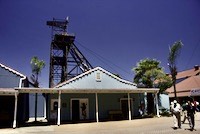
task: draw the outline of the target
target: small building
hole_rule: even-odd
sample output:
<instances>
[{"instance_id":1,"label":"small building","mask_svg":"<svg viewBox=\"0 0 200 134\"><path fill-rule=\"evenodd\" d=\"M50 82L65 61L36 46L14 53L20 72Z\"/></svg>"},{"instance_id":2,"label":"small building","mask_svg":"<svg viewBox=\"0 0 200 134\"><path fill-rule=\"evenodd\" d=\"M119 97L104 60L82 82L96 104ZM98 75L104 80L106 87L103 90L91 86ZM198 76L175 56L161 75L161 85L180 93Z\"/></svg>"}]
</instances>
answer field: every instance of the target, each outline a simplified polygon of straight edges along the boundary
<instances>
[{"instance_id":1,"label":"small building","mask_svg":"<svg viewBox=\"0 0 200 134\"><path fill-rule=\"evenodd\" d=\"M46 99L43 98L38 100L38 104L42 104L43 112L45 116L47 112L47 117L48 121L56 121L59 126L61 122L70 121L70 122L91 121L97 121L97 122L105 120L117 120L126 119L130 120L135 117L139 116L139 108L145 113L145 103L147 103L146 96L147 93L154 93L156 97L155 98L156 103L155 108L159 117L157 94L159 89L151 88L153 89L145 88L137 88L135 83L130 82L120 78L100 67L97 67L79 75L75 77L60 84L53 88L34 88L32 84L28 80L26 76L11 68L0 63L0 122L4 124L7 123L14 128L19 124L29 120L30 117L32 117L31 111L33 111L34 103L34 99L32 95L36 93L46 97ZM46 107L44 104L45 101Z\"/></svg>"},{"instance_id":2,"label":"small building","mask_svg":"<svg viewBox=\"0 0 200 134\"><path fill-rule=\"evenodd\" d=\"M200 101L200 94L198 94L198 90L200 90L200 72L199 65L195 65L194 68L187 70L179 72L177 74L176 79L177 77L176 86L176 91L178 100L182 103L188 99L188 97L193 97L195 101ZM174 98L174 88L172 85L172 87L166 90L169 94L169 95L171 102Z\"/></svg>"},{"instance_id":3,"label":"small building","mask_svg":"<svg viewBox=\"0 0 200 134\"><path fill-rule=\"evenodd\" d=\"M153 89L145 88L137 88L135 83L124 80L120 78L100 67L95 68L90 70L75 77L60 84L53 88L16 88L20 94L27 93L48 93L47 110L47 117L48 121L52 121L57 122L58 125L63 122L68 121L72 122L89 121L94 121L98 122L103 120L128 119L130 120L135 117L140 113L138 111L140 107L144 112L145 108L145 104L146 100L145 93L152 93L156 94L155 100L156 102L155 109L157 109L157 114L159 117L158 108L157 94L160 89L151 88Z\"/></svg>"},{"instance_id":4,"label":"small building","mask_svg":"<svg viewBox=\"0 0 200 134\"><path fill-rule=\"evenodd\" d=\"M30 93L22 94L18 94L18 90L17 92L14 88L33 87L33 84L29 81L27 77L21 73L1 63L0 64L0 126L11 126L16 127L16 119L18 124L22 124L29 120L29 118L34 117L35 94L28 94ZM38 114L37 114L39 117L44 116L44 98L42 94L38 94L38 101L41 103L38 103ZM14 108L18 109L18 112L14 110L16 109Z\"/></svg>"},{"instance_id":5,"label":"small building","mask_svg":"<svg viewBox=\"0 0 200 134\"><path fill-rule=\"evenodd\" d=\"M16 113L14 112L15 106L15 101L16 97L15 94L16 92L14 88L17 87L21 88L22 87L28 87L28 80L26 76L11 68L0 63L0 126L5 125L13 126L12 125L12 124L15 126L16 122L13 123L14 119L14 114L17 114L17 118L18 122L22 122L29 119L29 110L28 105L29 103L28 94L22 94L18 96L18 110L19 108L21 112Z\"/></svg>"}]
</instances>

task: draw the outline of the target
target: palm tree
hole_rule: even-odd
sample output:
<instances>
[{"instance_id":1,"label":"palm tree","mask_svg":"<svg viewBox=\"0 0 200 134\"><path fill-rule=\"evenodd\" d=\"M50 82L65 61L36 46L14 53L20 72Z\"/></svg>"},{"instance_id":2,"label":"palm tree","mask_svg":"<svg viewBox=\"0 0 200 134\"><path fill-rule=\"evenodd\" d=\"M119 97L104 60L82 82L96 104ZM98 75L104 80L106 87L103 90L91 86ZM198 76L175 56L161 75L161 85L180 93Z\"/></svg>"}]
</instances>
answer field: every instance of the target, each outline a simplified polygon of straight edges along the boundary
<instances>
[{"instance_id":1,"label":"palm tree","mask_svg":"<svg viewBox=\"0 0 200 134\"><path fill-rule=\"evenodd\" d=\"M38 57L34 56L31 60L30 65L31 63L32 73L31 79L34 85L34 86L38 88L39 86L38 77L40 73L41 75L41 71L45 66L45 62L43 60L39 60ZM37 121L37 93L35 93L35 121Z\"/></svg>"},{"instance_id":2,"label":"palm tree","mask_svg":"<svg viewBox=\"0 0 200 134\"><path fill-rule=\"evenodd\" d=\"M178 41L174 43L169 49L168 64L172 79L174 90L174 96L177 101L176 85L176 81L177 69L176 65L177 61L177 57L180 55L181 49L183 45L181 41Z\"/></svg>"},{"instance_id":3,"label":"palm tree","mask_svg":"<svg viewBox=\"0 0 200 134\"><path fill-rule=\"evenodd\" d=\"M163 70L161 66L160 68L160 62L154 59L147 59L149 58L141 60L139 61L141 62L137 63L137 67L133 68L134 74L135 72L134 82L139 86L137 87L154 88L160 88L160 92L161 90L162 92L168 88L171 87L170 83L171 81L166 75ZM148 114L149 114L153 113L154 102L153 95L152 93L148 93L147 96L147 108Z\"/></svg>"}]
</instances>

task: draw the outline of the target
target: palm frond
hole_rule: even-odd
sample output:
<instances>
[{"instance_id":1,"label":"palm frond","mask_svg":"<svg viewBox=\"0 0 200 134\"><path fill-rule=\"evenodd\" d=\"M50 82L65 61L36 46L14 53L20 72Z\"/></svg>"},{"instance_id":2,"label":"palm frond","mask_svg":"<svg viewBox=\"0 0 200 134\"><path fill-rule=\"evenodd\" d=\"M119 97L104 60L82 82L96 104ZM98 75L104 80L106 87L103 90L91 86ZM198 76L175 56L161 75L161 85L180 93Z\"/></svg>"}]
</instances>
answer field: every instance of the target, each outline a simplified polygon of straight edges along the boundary
<instances>
[{"instance_id":1,"label":"palm frond","mask_svg":"<svg viewBox=\"0 0 200 134\"><path fill-rule=\"evenodd\" d=\"M170 48L168 60L169 64L172 65L176 64L177 57L180 55L181 49L183 45L181 41L177 41L179 42L175 42Z\"/></svg>"},{"instance_id":2,"label":"palm frond","mask_svg":"<svg viewBox=\"0 0 200 134\"><path fill-rule=\"evenodd\" d=\"M45 66L45 62L43 60L39 60L38 57L34 56L31 60L30 65L31 63L32 73L31 79L36 87L39 87L38 77L41 72L41 71Z\"/></svg>"}]
</instances>

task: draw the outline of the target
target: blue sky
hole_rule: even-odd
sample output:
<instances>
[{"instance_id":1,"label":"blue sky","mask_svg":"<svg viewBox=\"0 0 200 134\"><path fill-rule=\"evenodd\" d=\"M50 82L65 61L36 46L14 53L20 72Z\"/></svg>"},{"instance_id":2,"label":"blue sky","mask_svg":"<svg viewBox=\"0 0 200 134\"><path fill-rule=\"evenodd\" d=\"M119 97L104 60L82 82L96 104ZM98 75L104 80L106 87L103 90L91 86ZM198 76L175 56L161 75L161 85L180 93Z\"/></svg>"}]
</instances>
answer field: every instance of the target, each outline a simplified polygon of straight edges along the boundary
<instances>
[{"instance_id":1,"label":"blue sky","mask_svg":"<svg viewBox=\"0 0 200 134\"><path fill-rule=\"evenodd\" d=\"M113 73L117 73L122 76L122 78L132 81L134 75L131 69L136 66L136 63L142 59L147 58L153 58L160 61L166 72L168 72L167 59L169 48L175 41L181 40L184 44L177 65L179 71L185 70L191 68L198 63L199 66L200 48L200 0L112 0L36 0L32 1L24 0L0 0L0 62L15 69L29 77L31 74L30 61L33 56L37 56L46 62L46 66L39 79L41 87L48 87L49 66L49 62L51 35L51 29L46 25L46 21L51 20L54 18L63 19L69 16L70 20L68 29L68 33L74 33L76 36L76 41L75 43L77 46L94 67L99 66ZM93 55L86 48L90 50L104 58L104 62L103 62Z\"/></svg>"}]
</instances>

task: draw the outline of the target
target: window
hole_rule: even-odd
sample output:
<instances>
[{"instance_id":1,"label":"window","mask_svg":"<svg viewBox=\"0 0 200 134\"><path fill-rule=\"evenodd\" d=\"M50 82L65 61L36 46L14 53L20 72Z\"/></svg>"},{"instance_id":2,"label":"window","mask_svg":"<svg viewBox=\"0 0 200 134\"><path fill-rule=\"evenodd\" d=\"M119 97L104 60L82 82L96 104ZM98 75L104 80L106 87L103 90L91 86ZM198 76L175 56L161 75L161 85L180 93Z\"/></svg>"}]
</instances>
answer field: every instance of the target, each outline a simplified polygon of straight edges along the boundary
<instances>
[{"instance_id":1,"label":"window","mask_svg":"<svg viewBox=\"0 0 200 134\"><path fill-rule=\"evenodd\" d=\"M99 82L101 81L101 72L96 72L96 81Z\"/></svg>"}]
</instances>

